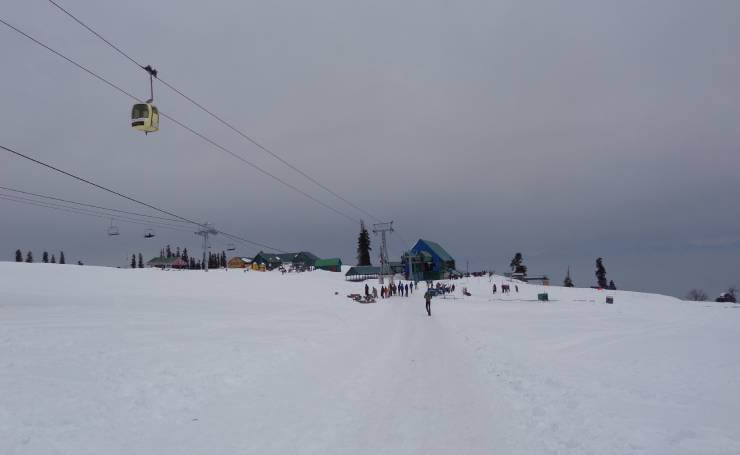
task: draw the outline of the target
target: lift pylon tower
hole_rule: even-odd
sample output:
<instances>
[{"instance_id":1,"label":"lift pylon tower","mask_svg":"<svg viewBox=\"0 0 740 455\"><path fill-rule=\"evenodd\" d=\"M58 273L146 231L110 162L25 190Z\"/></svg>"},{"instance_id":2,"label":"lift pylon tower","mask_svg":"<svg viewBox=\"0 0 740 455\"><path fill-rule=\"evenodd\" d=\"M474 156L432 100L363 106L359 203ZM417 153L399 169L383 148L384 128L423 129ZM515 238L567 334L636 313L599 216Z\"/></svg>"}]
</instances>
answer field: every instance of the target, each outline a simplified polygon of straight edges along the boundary
<instances>
[{"instance_id":1,"label":"lift pylon tower","mask_svg":"<svg viewBox=\"0 0 740 455\"><path fill-rule=\"evenodd\" d=\"M208 263L206 259L206 255L208 247L208 235L217 235L218 231L207 223L205 223L202 229L195 232L195 234L203 237L203 254L202 263L205 271L207 272L209 268Z\"/></svg>"},{"instance_id":2,"label":"lift pylon tower","mask_svg":"<svg viewBox=\"0 0 740 455\"><path fill-rule=\"evenodd\" d=\"M373 224L373 232L376 236L379 232L381 235L380 260L381 264L379 278L379 284L384 285L384 275L390 275L390 284L393 284L393 275L390 270L390 265L388 255L386 237L386 232L394 232L393 225L393 221Z\"/></svg>"}]
</instances>

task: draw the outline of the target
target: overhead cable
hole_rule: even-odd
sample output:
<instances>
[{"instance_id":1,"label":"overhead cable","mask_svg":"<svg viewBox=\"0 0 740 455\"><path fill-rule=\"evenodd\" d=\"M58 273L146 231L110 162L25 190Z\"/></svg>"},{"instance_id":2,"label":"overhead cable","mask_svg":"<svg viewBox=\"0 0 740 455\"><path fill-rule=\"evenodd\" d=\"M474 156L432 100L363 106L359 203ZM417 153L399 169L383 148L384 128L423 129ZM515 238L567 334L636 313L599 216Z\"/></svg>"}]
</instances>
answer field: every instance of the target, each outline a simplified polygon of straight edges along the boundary
<instances>
[{"instance_id":1,"label":"overhead cable","mask_svg":"<svg viewBox=\"0 0 740 455\"><path fill-rule=\"evenodd\" d=\"M242 137L264 152L268 154L305 178L353 208L378 221L377 217L353 203L347 199L318 181L296 166L292 164L270 149L260 143L252 137L241 130L186 94L182 91L158 76L157 80L164 85L181 96L216 120ZM54 0L47 0L53 5L125 58L143 70L147 68L143 65L70 12Z\"/></svg>"},{"instance_id":2,"label":"overhead cable","mask_svg":"<svg viewBox=\"0 0 740 455\"><path fill-rule=\"evenodd\" d=\"M318 204L355 223L360 221L351 216L327 204L304 191L237 154L206 136L167 114L159 110L160 116L168 119L182 128L197 136L220 150L241 161L267 176L310 199ZM29 35L23 31L0 18L0 22L18 33L84 71L123 94L142 104L143 100L106 79L95 72L77 62Z\"/></svg>"}]
</instances>

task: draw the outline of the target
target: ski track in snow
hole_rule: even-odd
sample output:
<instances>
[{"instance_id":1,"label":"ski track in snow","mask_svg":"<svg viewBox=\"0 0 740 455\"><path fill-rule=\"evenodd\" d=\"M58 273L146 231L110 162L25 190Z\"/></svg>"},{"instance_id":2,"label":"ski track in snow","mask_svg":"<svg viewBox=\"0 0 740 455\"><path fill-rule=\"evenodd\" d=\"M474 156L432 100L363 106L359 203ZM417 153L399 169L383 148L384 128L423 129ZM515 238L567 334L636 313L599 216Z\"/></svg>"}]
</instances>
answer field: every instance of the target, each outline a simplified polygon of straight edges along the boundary
<instances>
[{"instance_id":1,"label":"ski track in snow","mask_svg":"<svg viewBox=\"0 0 740 455\"><path fill-rule=\"evenodd\" d=\"M0 454L128 454L237 453L484 454L740 454L740 396L734 388L740 372L738 355L740 311L734 305L683 302L664 296L616 291L614 305L604 305L604 291L520 285L520 293L491 296L489 278L460 280L473 292L473 298L433 301L431 319L425 315L422 283L413 296L366 305L353 304L344 294L360 291L364 284L345 283L341 274L318 272L295 275L235 271L169 272L35 264L0 263ZM536 303L536 294L544 290L557 302Z\"/></svg>"}]
</instances>

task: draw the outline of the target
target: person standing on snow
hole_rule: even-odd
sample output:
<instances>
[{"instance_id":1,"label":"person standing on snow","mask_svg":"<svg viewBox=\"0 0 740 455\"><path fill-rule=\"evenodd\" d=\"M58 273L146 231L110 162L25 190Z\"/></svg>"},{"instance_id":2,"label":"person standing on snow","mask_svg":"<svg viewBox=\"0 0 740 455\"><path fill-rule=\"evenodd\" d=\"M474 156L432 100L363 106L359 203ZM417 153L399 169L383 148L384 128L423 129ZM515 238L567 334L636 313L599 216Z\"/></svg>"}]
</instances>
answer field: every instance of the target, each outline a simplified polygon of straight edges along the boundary
<instances>
[{"instance_id":1,"label":"person standing on snow","mask_svg":"<svg viewBox=\"0 0 740 455\"><path fill-rule=\"evenodd\" d=\"M405 291L405 296L408 297L409 295L409 285L407 284L404 285Z\"/></svg>"},{"instance_id":2,"label":"person standing on snow","mask_svg":"<svg viewBox=\"0 0 740 455\"><path fill-rule=\"evenodd\" d=\"M431 317L431 299L432 297L430 292L428 290L424 295L426 306L426 310L428 314L429 317Z\"/></svg>"},{"instance_id":3,"label":"person standing on snow","mask_svg":"<svg viewBox=\"0 0 740 455\"><path fill-rule=\"evenodd\" d=\"M365 296L368 297L369 295L369 288L368 284L365 284Z\"/></svg>"}]
</instances>

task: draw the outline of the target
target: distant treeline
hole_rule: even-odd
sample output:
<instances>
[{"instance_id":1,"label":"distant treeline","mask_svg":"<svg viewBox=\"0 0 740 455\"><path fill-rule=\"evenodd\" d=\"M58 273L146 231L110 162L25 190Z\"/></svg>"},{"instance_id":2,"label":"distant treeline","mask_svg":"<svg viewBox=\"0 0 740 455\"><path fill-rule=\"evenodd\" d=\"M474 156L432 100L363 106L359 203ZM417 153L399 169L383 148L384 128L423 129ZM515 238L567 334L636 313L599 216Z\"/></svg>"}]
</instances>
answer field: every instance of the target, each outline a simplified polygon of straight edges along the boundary
<instances>
[{"instance_id":1,"label":"distant treeline","mask_svg":"<svg viewBox=\"0 0 740 455\"><path fill-rule=\"evenodd\" d=\"M15 262L19 262L34 263L34 257L32 251L29 250L24 258L22 251L19 248L15 253ZM57 263L56 256L52 253L50 257L47 251L43 251L42 258L41 262L46 263ZM65 264L66 262L64 252L60 251L58 264ZM79 261L78 264L83 265Z\"/></svg>"}]
</instances>

